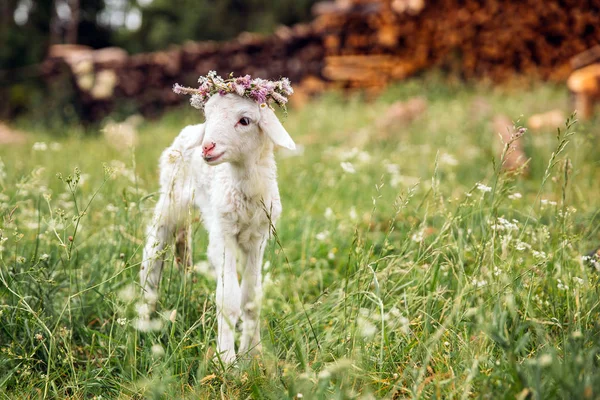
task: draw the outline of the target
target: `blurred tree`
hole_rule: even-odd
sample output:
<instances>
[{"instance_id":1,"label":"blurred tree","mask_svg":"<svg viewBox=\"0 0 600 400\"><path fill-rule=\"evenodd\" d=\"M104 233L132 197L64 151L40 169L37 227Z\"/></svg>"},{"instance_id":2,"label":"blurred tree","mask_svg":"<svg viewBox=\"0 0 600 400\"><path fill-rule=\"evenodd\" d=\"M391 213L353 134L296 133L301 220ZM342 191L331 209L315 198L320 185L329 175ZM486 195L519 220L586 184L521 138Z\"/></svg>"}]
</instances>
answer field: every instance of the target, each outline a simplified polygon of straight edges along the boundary
<instances>
[{"instance_id":1,"label":"blurred tree","mask_svg":"<svg viewBox=\"0 0 600 400\"><path fill-rule=\"evenodd\" d=\"M140 7L142 20L140 28L134 32L120 29L115 42L131 52L147 51L163 49L172 44L180 44L188 40L227 40L244 31L270 33L280 24L288 25L309 20L311 16L310 8L318 0L153 0L149 3L145 0L132 7Z\"/></svg>"},{"instance_id":2,"label":"blurred tree","mask_svg":"<svg viewBox=\"0 0 600 400\"><path fill-rule=\"evenodd\" d=\"M0 6L0 70L12 69L40 62L46 54L49 45L55 43L76 43L98 48L114 45L122 46L131 52L138 52L162 49L172 44L180 44L188 40L224 40L232 38L244 31L270 33L280 24L289 25L310 19L310 8L318 0L100 0L2 0Z\"/></svg>"}]
</instances>

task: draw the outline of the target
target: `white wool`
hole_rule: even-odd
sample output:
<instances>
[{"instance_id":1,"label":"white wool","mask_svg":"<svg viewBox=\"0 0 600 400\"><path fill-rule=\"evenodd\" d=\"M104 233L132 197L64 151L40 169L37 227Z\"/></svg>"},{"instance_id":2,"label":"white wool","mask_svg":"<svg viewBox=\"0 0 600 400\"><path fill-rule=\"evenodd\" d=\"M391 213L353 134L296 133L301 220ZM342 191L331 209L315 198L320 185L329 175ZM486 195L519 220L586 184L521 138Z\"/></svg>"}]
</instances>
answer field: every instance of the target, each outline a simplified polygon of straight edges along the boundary
<instances>
[{"instance_id":1,"label":"white wool","mask_svg":"<svg viewBox=\"0 0 600 400\"><path fill-rule=\"evenodd\" d=\"M146 302L155 304L163 261L164 249L177 236L176 255L184 264L191 265L191 245L190 240L191 208L195 206L201 210L203 224L209 233L208 259L218 275L216 292L218 331L217 346L221 359L228 363L235 360L234 336L235 326L241 315L243 322L239 353L260 350L260 300L262 296L261 269L264 251L271 227L278 219L282 211L276 176L276 166L273 153L274 143L293 150L296 146L271 109L234 94L212 96L205 106L206 123L185 127L171 146L164 151L160 159L160 197L157 203L152 221L148 228L140 276ZM241 287L237 278L236 265L238 250L243 257Z\"/></svg>"}]
</instances>

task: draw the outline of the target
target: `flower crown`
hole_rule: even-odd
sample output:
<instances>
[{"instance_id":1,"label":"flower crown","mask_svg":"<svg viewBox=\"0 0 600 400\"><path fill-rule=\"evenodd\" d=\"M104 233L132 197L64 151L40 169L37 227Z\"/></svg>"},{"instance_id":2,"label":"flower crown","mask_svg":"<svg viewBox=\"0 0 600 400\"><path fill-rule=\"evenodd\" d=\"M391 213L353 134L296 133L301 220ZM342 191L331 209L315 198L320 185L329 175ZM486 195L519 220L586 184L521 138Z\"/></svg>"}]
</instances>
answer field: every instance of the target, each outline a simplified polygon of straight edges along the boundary
<instances>
[{"instance_id":1,"label":"flower crown","mask_svg":"<svg viewBox=\"0 0 600 400\"><path fill-rule=\"evenodd\" d=\"M202 76L197 80L200 84L197 89L188 87L184 87L176 83L173 87L173 91L178 94L191 94L190 104L196 108L202 110L211 96L217 93L224 95L227 93L235 93L239 95L250 99L258 103L262 106L267 105L270 107L274 103L280 106L284 111L286 110L287 96L294 93L288 78L283 78L277 81L266 80L258 78L252 79L250 75L234 78L232 72L228 79L224 79L217 75L216 71L210 71L206 77Z\"/></svg>"}]
</instances>

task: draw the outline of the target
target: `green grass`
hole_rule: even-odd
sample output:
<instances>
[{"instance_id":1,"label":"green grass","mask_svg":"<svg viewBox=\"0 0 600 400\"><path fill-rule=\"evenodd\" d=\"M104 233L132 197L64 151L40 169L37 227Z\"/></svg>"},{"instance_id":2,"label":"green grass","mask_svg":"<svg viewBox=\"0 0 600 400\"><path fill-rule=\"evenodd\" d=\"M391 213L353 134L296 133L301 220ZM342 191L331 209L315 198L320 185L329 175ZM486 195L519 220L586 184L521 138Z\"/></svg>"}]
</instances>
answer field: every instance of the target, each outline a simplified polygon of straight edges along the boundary
<instances>
[{"instance_id":1,"label":"green grass","mask_svg":"<svg viewBox=\"0 0 600 400\"><path fill-rule=\"evenodd\" d=\"M531 114L555 108L570 109L565 89L538 83L527 88L467 86L431 77L407 81L390 89L373 101L328 94L299 110L292 109L283 122L305 153L277 159L284 212L276 230L281 246L273 240L267 248L262 320L263 356L226 367L214 361L215 326L214 281L194 271L179 271L169 250L161 288L162 329L149 333L137 332L133 325L139 288L137 280L146 224L156 199L158 156L183 126L201 119L193 110L172 111L157 121L146 121L140 128L140 142L134 151L117 152L101 137L71 127L59 141L27 122L22 123L35 132L25 146L0 147L0 393L6 398L264 398L273 399L302 398L600 398L600 288L597 271L583 264L581 257L600 245L600 167L598 121L559 127L527 133L522 139L530 161L527 175L502 172L498 138L490 121L499 113L524 123ZM429 108L411 123L399 123L382 132L376 124L390 102L424 95ZM197 223L194 233L194 259L205 260L206 235ZM60 149L32 150L33 141L60 142ZM340 162L350 162L356 173L345 172Z\"/></svg>"}]
</instances>

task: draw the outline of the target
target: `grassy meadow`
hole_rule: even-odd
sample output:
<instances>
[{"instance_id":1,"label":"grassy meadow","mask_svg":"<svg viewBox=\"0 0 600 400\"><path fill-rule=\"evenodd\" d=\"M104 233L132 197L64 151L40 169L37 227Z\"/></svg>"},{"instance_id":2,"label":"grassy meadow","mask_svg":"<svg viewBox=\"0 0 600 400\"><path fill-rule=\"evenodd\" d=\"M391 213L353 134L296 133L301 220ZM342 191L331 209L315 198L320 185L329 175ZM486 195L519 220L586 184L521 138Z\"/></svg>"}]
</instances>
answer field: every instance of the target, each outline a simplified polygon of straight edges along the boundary
<instances>
[{"instance_id":1,"label":"grassy meadow","mask_svg":"<svg viewBox=\"0 0 600 400\"><path fill-rule=\"evenodd\" d=\"M526 129L528 116L559 107L569 115L570 100L565 88L544 84L498 87L454 83L435 77L405 81L368 102L360 95L327 94L298 109L291 108L282 121L301 148L297 153L278 153L279 182L284 211L265 254L262 324L263 353L260 358L241 357L235 365L225 367L214 358L216 327L213 277L206 273L206 235L199 223L194 226L194 268L185 272L174 263L172 250L167 251L159 308L160 330L140 333L135 327L139 291L138 276L146 225L157 198L157 158L184 125L201 122L201 115L190 107L168 112L158 120L146 120L139 128L139 142L133 150L117 150L102 136L73 127L54 137L29 120L19 124L30 132L27 144L0 147L0 398L18 399L241 398L290 399L519 398L600 398L600 287L597 271L581 258L600 245L600 127L597 122L565 121L559 126L527 131L519 140L530 160L525 171L502 171L502 148L493 119L502 114ZM417 96L424 97L428 108L411 121L401 119L384 128L380 120L391 103Z\"/></svg>"}]
</instances>

